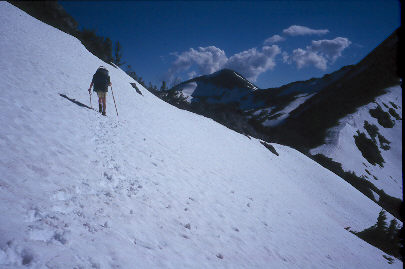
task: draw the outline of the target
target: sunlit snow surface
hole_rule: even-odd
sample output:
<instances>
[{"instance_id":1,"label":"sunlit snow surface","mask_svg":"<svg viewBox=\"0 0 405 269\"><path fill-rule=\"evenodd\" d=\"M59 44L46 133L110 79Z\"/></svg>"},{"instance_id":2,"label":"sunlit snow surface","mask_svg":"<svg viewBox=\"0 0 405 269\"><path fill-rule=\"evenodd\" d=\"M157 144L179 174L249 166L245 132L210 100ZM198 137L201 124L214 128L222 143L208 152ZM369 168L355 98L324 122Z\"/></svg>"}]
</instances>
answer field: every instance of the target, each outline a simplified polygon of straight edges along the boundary
<instances>
[{"instance_id":1,"label":"sunlit snow surface","mask_svg":"<svg viewBox=\"0 0 405 269\"><path fill-rule=\"evenodd\" d=\"M251 83L249 83L251 82L247 80L235 72L232 72L241 79L245 81L249 86L252 90L257 90L258 88Z\"/></svg>"},{"instance_id":2,"label":"sunlit snow surface","mask_svg":"<svg viewBox=\"0 0 405 269\"><path fill-rule=\"evenodd\" d=\"M190 82L186 84L182 87L182 93L186 98L187 102L191 102L191 101L193 98L193 96L192 96L194 92L197 87L197 83L195 82Z\"/></svg>"},{"instance_id":3,"label":"sunlit snow surface","mask_svg":"<svg viewBox=\"0 0 405 269\"><path fill-rule=\"evenodd\" d=\"M340 178L291 148L273 144L280 156L274 155L256 140L236 133L209 119L176 108L158 99L138 84L143 96L138 94L129 83L134 81L122 71L109 66L119 117L116 116L110 91L107 97L107 118L58 96L60 92L89 105L88 85L97 67L105 64L86 50L78 40L30 17L6 2L0 2L1 89L0 94L0 211L0 268L375 268L402 268L402 262L395 260L392 266L382 257L384 253L363 241L344 229L361 230L374 224L380 210L378 206Z\"/></svg>"},{"instance_id":4,"label":"sunlit snow surface","mask_svg":"<svg viewBox=\"0 0 405 269\"><path fill-rule=\"evenodd\" d=\"M392 128L385 128L378 123L377 119L370 115L370 109L375 109L379 104L383 111L388 111L387 106L395 110L398 115L402 118L402 91L400 86L396 86L386 89L387 93L376 98L375 102L359 108L356 112L341 119L338 126L331 129L324 145L311 150L312 154L321 153L342 164L342 168L346 171L352 171L374 184L378 188L384 190L388 195L403 199L402 170L402 120L397 120L390 115L395 124ZM390 146L389 150L382 150L379 141L377 144L384 160L383 167L370 164L362 155L355 143L354 135L357 135L358 130L363 133L370 139L372 139L364 127L365 121L378 127L378 132L390 142ZM392 106L391 102L395 104L396 109Z\"/></svg>"}]
</instances>

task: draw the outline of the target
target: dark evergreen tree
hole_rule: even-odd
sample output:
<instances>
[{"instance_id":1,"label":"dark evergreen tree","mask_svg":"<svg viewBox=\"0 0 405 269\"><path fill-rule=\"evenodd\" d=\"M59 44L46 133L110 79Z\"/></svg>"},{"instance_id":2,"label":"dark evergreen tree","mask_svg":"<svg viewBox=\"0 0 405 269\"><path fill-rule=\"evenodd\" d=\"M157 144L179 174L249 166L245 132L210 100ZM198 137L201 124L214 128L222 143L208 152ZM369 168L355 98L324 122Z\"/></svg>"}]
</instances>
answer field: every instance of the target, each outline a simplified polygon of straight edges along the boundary
<instances>
[{"instance_id":1,"label":"dark evergreen tree","mask_svg":"<svg viewBox=\"0 0 405 269\"><path fill-rule=\"evenodd\" d=\"M104 50L103 54L105 55L104 57L106 58L109 63L113 62L112 51L112 42L110 38L108 37L107 36L104 40Z\"/></svg>"},{"instance_id":2,"label":"dark evergreen tree","mask_svg":"<svg viewBox=\"0 0 405 269\"><path fill-rule=\"evenodd\" d=\"M146 88L145 82L142 77L139 77L138 80L139 83Z\"/></svg>"},{"instance_id":3,"label":"dark evergreen tree","mask_svg":"<svg viewBox=\"0 0 405 269\"><path fill-rule=\"evenodd\" d=\"M95 30L93 29L88 29L84 28L79 34L79 38L87 49L96 56L100 58L102 60L108 63L112 62L112 43L110 39L108 38L104 38L100 36L97 35Z\"/></svg>"},{"instance_id":4,"label":"dark evergreen tree","mask_svg":"<svg viewBox=\"0 0 405 269\"><path fill-rule=\"evenodd\" d=\"M160 91L164 91L167 90L167 86L165 81L162 81L162 84L160 88Z\"/></svg>"},{"instance_id":5,"label":"dark evergreen tree","mask_svg":"<svg viewBox=\"0 0 405 269\"><path fill-rule=\"evenodd\" d=\"M386 231L387 227L387 223L386 220L387 218L384 210L381 210L377 219L377 221L376 226L375 224L377 230L383 232L381 231Z\"/></svg>"},{"instance_id":6,"label":"dark evergreen tree","mask_svg":"<svg viewBox=\"0 0 405 269\"><path fill-rule=\"evenodd\" d=\"M389 227L387 229L386 215L385 211L381 210L378 217L376 224L360 232L352 232L356 235L372 245L377 247L388 254L392 255L402 260L401 253L400 228L396 219L391 220Z\"/></svg>"},{"instance_id":7,"label":"dark evergreen tree","mask_svg":"<svg viewBox=\"0 0 405 269\"><path fill-rule=\"evenodd\" d=\"M397 236L398 230L399 230L397 226L397 222L396 219L392 219L389 226L387 230L387 235L390 240L391 240Z\"/></svg>"},{"instance_id":8,"label":"dark evergreen tree","mask_svg":"<svg viewBox=\"0 0 405 269\"><path fill-rule=\"evenodd\" d=\"M8 1L13 5L23 10L32 16L66 33L76 36L78 32L78 24L73 17L69 15L61 5L56 1Z\"/></svg>"},{"instance_id":9,"label":"dark evergreen tree","mask_svg":"<svg viewBox=\"0 0 405 269\"><path fill-rule=\"evenodd\" d=\"M114 64L118 66L121 66L125 63L121 62L122 54L122 49L120 44L118 40L115 44L114 57Z\"/></svg>"}]
</instances>

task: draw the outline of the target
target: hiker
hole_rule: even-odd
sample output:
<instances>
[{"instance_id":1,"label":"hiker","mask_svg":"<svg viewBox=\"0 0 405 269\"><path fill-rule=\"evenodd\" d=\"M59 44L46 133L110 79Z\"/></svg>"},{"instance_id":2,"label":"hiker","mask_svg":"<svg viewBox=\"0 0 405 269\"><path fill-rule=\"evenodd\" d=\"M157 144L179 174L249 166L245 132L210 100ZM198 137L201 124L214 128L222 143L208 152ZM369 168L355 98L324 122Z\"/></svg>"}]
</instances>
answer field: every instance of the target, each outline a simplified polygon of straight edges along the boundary
<instances>
[{"instance_id":1,"label":"hiker","mask_svg":"<svg viewBox=\"0 0 405 269\"><path fill-rule=\"evenodd\" d=\"M103 114L102 115L106 116L106 94L108 90L108 86L111 86L112 84L110 81L110 77L108 71L104 66L100 66L97 70L93 77L92 81L88 90L90 95L91 93L91 89L94 84L94 90L97 94L99 99L99 112Z\"/></svg>"}]
</instances>

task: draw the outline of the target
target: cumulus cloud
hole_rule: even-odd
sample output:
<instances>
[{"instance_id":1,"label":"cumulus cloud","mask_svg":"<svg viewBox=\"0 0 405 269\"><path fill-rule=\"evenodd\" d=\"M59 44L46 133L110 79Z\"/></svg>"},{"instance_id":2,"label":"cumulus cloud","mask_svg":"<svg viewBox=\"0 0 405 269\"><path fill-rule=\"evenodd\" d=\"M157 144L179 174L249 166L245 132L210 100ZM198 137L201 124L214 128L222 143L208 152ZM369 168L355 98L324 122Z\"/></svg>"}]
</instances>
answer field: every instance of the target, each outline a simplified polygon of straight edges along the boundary
<instances>
[{"instance_id":1,"label":"cumulus cloud","mask_svg":"<svg viewBox=\"0 0 405 269\"><path fill-rule=\"evenodd\" d=\"M319 69L324 70L327 68L327 59L317 53L310 50L304 50L300 48L294 50L292 56L290 56L292 61L294 61L299 69L305 66L309 65L313 65Z\"/></svg>"},{"instance_id":2,"label":"cumulus cloud","mask_svg":"<svg viewBox=\"0 0 405 269\"><path fill-rule=\"evenodd\" d=\"M196 49L191 48L187 51L185 51L179 54L175 53L171 54L176 57L176 58L168 72L168 77L172 78L174 74L183 71L189 70L192 66L196 66L199 72L205 74L209 74L218 70L222 66L224 65L227 60L227 58L224 51L214 46L207 47L199 47Z\"/></svg>"},{"instance_id":3,"label":"cumulus cloud","mask_svg":"<svg viewBox=\"0 0 405 269\"><path fill-rule=\"evenodd\" d=\"M294 25L293 25L288 28L283 30L283 33L289 35L293 36L306 35L319 35L326 34L330 31L327 29L312 29L304 26Z\"/></svg>"},{"instance_id":4,"label":"cumulus cloud","mask_svg":"<svg viewBox=\"0 0 405 269\"><path fill-rule=\"evenodd\" d=\"M305 66L312 65L319 69L325 70L329 64L335 63L336 59L340 57L343 50L350 46L351 42L346 38L338 37L332 40L322 40L312 41L311 45L307 46L305 50L300 48L294 50L290 56L283 54L284 61L290 63L294 61L299 69Z\"/></svg>"},{"instance_id":5,"label":"cumulus cloud","mask_svg":"<svg viewBox=\"0 0 405 269\"><path fill-rule=\"evenodd\" d=\"M250 80L255 81L260 74L275 67L275 58L281 51L277 45L270 46L264 46L260 49L253 48L236 54L228 58L224 51L214 46L204 47L200 47L196 49L191 48L187 51L181 53L171 54L176 57L168 73L170 81L178 73L189 71L188 75L196 76L198 74L210 74L221 69L226 68L234 70Z\"/></svg>"},{"instance_id":6,"label":"cumulus cloud","mask_svg":"<svg viewBox=\"0 0 405 269\"><path fill-rule=\"evenodd\" d=\"M312 45L310 46L311 50L325 56L333 62L339 57L340 57L343 50L348 47L351 43L347 38L339 37L336 38L332 40L324 40L312 41Z\"/></svg>"},{"instance_id":7,"label":"cumulus cloud","mask_svg":"<svg viewBox=\"0 0 405 269\"><path fill-rule=\"evenodd\" d=\"M230 57L225 65L225 67L236 71L244 76L249 80L256 81L257 77L262 73L270 69L272 69L276 66L274 59L280 52L280 48L276 45L270 46L263 46L261 52L255 48L250 49L246 51L241 52Z\"/></svg>"},{"instance_id":8,"label":"cumulus cloud","mask_svg":"<svg viewBox=\"0 0 405 269\"><path fill-rule=\"evenodd\" d=\"M267 38L264 42L264 44L271 44L283 41L285 40L285 38L281 36L276 34L277 35L273 35L272 37Z\"/></svg>"}]
</instances>

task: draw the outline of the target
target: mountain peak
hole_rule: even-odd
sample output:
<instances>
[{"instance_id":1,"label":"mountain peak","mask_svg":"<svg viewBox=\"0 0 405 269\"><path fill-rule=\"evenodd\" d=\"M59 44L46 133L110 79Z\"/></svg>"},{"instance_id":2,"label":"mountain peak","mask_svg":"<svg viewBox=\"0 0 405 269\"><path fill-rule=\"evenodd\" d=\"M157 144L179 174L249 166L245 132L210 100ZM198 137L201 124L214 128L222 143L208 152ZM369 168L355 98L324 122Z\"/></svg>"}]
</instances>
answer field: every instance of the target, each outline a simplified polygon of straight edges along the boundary
<instances>
[{"instance_id":1,"label":"mountain peak","mask_svg":"<svg viewBox=\"0 0 405 269\"><path fill-rule=\"evenodd\" d=\"M222 69L209 75L200 76L181 83L168 90L173 94L163 93L167 96L171 96L175 99L180 97L180 99L186 98L183 100L187 103L203 101L212 104L233 104L244 109L250 108L253 102L251 94L259 88L241 75L233 70L229 69Z\"/></svg>"},{"instance_id":2,"label":"mountain peak","mask_svg":"<svg viewBox=\"0 0 405 269\"><path fill-rule=\"evenodd\" d=\"M233 70L229 69L222 69L209 75L198 77L205 81L209 81L209 82L221 87L221 88L225 88L230 89L237 88L253 90L257 90L259 88L256 86L247 79L240 74Z\"/></svg>"},{"instance_id":3,"label":"mountain peak","mask_svg":"<svg viewBox=\"0 0 405 269\"><path fill-rule=\"evenodd\" d=\"M230 69L224 68L226 69L222 69L215 72L207 76L234 76L232 77L238 76L242 76L235 71Z\"/></svg>"}]
</instances>

